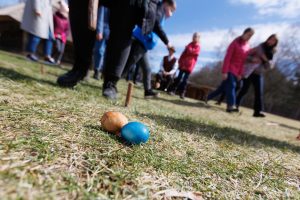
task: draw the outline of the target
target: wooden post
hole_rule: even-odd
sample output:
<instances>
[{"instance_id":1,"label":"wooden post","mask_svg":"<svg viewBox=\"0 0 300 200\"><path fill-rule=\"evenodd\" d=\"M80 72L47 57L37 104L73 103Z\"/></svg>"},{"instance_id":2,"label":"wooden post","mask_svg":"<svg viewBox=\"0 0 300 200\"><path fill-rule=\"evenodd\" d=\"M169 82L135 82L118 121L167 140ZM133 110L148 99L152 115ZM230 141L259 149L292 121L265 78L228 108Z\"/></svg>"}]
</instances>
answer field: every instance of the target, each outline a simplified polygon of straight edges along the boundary
<instances>
[{"instance_id":1,"label":"wooden post","mask_svg":"<svg viewBox=\"0 0 300 200\"><path fill-rule=\"evenodd\" d=\"M129 82L128 87L126 98L125 105L125 107L129 107L131 102L131 98L133 90L133 88L134 84L131 82Z\"/></svg>"},{"instance_id":2,"label":"wooden post","mask_svg":"<svg viewBox=\"0 0 300 200\"><path fill-rule=\"evenodd\" d=\"M40 69L41 74L44 75L45 73L45 69L43 64L41 64Z\"/></svg>"}]
</instances>

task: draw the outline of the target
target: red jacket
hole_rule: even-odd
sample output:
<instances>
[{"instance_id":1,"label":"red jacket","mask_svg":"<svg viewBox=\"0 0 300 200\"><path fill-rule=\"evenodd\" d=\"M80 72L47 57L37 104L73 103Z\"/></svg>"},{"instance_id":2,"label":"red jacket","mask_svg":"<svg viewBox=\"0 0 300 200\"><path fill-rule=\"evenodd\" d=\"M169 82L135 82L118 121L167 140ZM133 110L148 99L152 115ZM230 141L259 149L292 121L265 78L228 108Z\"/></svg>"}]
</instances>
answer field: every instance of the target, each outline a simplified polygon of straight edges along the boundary
<instances>
[{"instance_id":1,"label":"red jacket","mask_svg":"<svg viewBox=\"0 0 300 200\"><path fill-rule=\"evenodd\" d=\"M66 43L69 32L69 23L68 19L58 12L57 11L53 17L54 25L54 31L55 39L60 39L64 42L62 43Z\"/></svg>"},{"instance_id":2,"label":"red jacket","mask_svg":"<svg viewBox=\"0 0 300 200\"><path fill-rule=\"evenodd\" d=\"M179 60L179 69L183 71L185 71L191 74L194 69L197 62L198 57L200 53L200 47L199 43L192 42L187 46L186 47Z\"/></svg>"},{"instance_id":3,"label":"red jacket","mask_svg":"<svg viewBox=\"0 0 300 200\"><path fill-rule=\"evenodd\" d=\"M248 42L243 40L241 37L238 37L231 43L227 50L227 51L223 64L222 73L225 74L230 72L236 76L242 76L244 68L244 64L246 60L248 53L250 49Z\"/></svg>"}]
</instances>

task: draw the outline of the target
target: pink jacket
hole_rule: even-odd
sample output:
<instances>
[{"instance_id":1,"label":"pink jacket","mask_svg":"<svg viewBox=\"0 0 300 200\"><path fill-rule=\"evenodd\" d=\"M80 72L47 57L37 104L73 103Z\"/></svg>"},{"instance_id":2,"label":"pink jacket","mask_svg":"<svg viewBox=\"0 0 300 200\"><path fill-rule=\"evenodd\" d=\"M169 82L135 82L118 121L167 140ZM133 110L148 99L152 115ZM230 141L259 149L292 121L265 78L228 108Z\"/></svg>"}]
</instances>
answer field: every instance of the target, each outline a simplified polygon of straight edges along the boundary
<instances>
[{"instance_id":1,"label":"pink jacket","mask_svg":"<svg viewBox=\"0 0 300 200\"><path fill-rule=\"evenodd\" d=\"M185 71L191 74L194 69L197 62L198 57L200 53L200 47L199 43L192 42L187 46L186 47L179 60L179 69L183 71Z\"/></svg>"},{"instance_id":2,"label":"pink jacket","mask_svg":"<svg viewBox=\"0 0 300 200\"><path fill-rule=\"evenodd\" d=\"M245 41L240 37L238 37L231 43L227 50L227 51L223 64L222 73L225 74L230 72L236 76L242 76L244 68L244 64L246 60L250 47L247 41Z\"/></svg>"},{"instance_id":3,"label":"pink jacket","mask_svg":"<svg viewBox=\"0 0 300 200\"><path fill-rule=\"evenodd\" d=\"M54 16L53 15L54 25L54 31L55 39L60 39L64 42L62 43L66 43L69 32L69 23L68 19L61 14L62 13L56 12Z\"/></svg>"}]
</instances>

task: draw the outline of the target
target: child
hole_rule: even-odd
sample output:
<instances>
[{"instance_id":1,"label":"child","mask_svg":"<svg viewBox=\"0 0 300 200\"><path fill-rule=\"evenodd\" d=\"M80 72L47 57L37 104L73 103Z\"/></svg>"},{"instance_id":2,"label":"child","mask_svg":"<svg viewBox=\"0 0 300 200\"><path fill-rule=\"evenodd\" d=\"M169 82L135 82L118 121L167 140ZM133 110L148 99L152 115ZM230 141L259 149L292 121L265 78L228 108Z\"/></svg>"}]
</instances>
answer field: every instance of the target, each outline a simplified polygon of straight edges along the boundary
<instances>
[{"instance_id":1,"label":"child","mask_svg":"<svg viewBox=\"0 0 300 200\"><path fill-rule=\"evenodd\" d=\"M161 63L159 72L156 76L156 89L158 89L164 91L168 89L172 82L175 74L177 70L177 58L174 56L175 50L174 48L170 48L169 51L169 55L164 57Z\"/></svg>"},{"instance_id":2,"label":"child","mask_svg":"<svg viewBox=\"0 0 300 200\"><path fill-rule=\"evenodd\" d=\"M223 63L222 72L223 82L215 91L208 95L207 101L212 99L225 91L227 100L227 109L225 110L229 113L236 112L240 111L238 109L233 107L236 105L236 93L237 81L241 80L244 68L244 64L246 60L248 53L250 49L249 45L249 41L254 34L254 30L251 28L246 28L242 35L236 38L230 45L227 50L225 58Z\"/></svg>"},{"instance_id":3,"label":"child","mask_svg":"<svg viewBox=\"0 0 300 200\"><path fill-rule=\"evenodd\" d=\"M103 6L100 6L98 10L98 14L97 27L96 32L97 30L96 39L94 50L94 74L93 78L94 78L99 81L99 75L102 68L105 52L107 41L109 37L109 31L110 33L109 24L109 9Z\"/></svg>"},{"instance_id":4,"label":"child","mask_svg":"<svg viewBox=\"0 0 300 200\"><path fill-rule=\"evenodd\" d=\"M145 98L153 98L158 96L158 94L152 90L151 81L151 70L147 52L155 47L157 43L157 35L169 49L171 46L167 37L167 36L162 27L163 21L167 18L171 17L176 8L176 4L174 0L164 0L158 4L157 9L156 15L157 25L151 33L144 35L141 28L137 27L134 29L133 34L134 39L132 45L131 50L125 69L126 70L130 69L131 66L138 64L142 68L143 72L143 80L144 84Z\"/></svg>"},{"instance_id":5,"label":"child","mask_svg":"<svg viewBox=\"0 0 300 200\"><path fill-rule=\"evenodd\" d=\"M179 60L179 74L177 78L175 79L174 84L170 87L169 94L171 95L175 95L175 92L178 91L180 96L180 98L184 99L185 95L186 85L187 87L187 81L189 77L189 76L193 71L197 62L198 57L200 53L200 33L194 33L193 37L193 41L188 45L186 47Z\"/></svg>"},{"instance_id":6,"label":"child","mask_svg":"<svg viewBox=\"0 0 300 200\"><path fill-rule=\"evenodd\" d=\"M55 13L53 18L54 24L54 33L56 45L56 50L57 48L58 55L56 59L56 64L59 65L60 65L64 52L65 47L67 40L67 39L69 32L69 25L68 16L69 10L68 5L64 2L66 1L60 1L59 4L59 8L57 12Z\"/></svg>"}]
</instances>

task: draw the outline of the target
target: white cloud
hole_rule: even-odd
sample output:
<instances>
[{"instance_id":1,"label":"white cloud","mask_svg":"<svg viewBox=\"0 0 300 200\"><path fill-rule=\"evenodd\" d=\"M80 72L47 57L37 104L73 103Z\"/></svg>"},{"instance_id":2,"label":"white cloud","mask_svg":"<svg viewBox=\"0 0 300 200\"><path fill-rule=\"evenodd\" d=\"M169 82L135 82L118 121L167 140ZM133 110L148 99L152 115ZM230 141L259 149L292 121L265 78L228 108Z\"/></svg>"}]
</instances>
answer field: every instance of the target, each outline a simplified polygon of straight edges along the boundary
<instances>
[{"instance_id":1,"label":"white cloud","mask_svg":"<svg viewBox=\"0 0 300 200\"><path fill-rule=\"evenodd\" d=\"M300 0L228 0L232 3L237 4L243 4L252 5L257 9L259 14L264 16L268 15L270 16L274 15L279 16L283 18L296 18L300 16L300 11L299 13L300 7Z\"/></svg>"}]
</instances>

